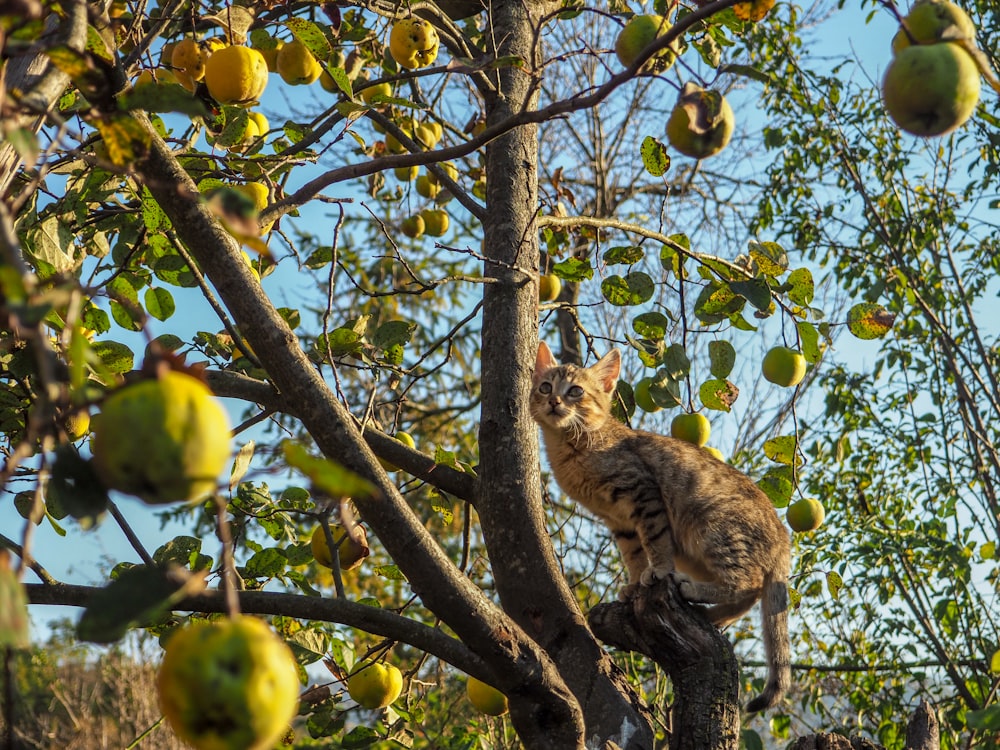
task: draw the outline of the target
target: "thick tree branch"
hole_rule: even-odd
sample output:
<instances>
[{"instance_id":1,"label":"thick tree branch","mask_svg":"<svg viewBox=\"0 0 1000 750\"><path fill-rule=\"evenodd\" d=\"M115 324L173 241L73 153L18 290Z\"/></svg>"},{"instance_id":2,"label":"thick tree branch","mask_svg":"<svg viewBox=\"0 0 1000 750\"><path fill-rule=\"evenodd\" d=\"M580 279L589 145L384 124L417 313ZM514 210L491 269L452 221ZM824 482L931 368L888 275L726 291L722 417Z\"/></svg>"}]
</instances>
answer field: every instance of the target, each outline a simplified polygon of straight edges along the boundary
<instances>
[{"instance_id":1,"label":"thick tree branch","mask_svg":"<svg viewBox=\"0 0 1000 750\"><path fill-rule=\"evenodd\" d=\"M431 654L467 673L485 680L496 679L481 659L459 640L436 629L387 610L356 603L342 598L321 598L295 594L254 591L241 591L239 595L240 611L246 614L281 615L310 620L341 624L414 646ZM86 607L94 595L103 590L98 587L54 583L50 584L30 584L26 585L30 603L34 605L54 605ZM179 612L226 613L227 607L223 591L206 591L198 595L187 598L177 603L173 610Z\"/></svg>"},{"instance_id":2,"label":"thick tree branch","mask_svg":"<svg viewBox=\"0 0 1000 750\"><path fill-rule=\"evenodd\" d=\"M596 635L609 645L622 649L642 653L663 667L672 679L675 701L672 708L671 750L731 750L738 747L740 730L739 687L739 672L732 646L727 638L704 618L700 611L681 599L673 579L666 579L645 590L641 601L617 602L598 605L589 614L590 623Z\"/></svg>"},{"instance_id":3,"label":"thick tree branch","mask_svg":"<svg viewBox=\"0 0 1000 750\"><path fill-rule=\"evenodd\" d=\"M363 434L364 440L377 456L445 493L475 505L477 496L477 480L475 476L435 462L432 458L379 431L366 429ZM259 380L234 372L214 370L205 370L207 383L216 395L238 399L258 404L268 409L298 417L296 405L287 399L268 382Z\"/></svg>"}]
</instances>

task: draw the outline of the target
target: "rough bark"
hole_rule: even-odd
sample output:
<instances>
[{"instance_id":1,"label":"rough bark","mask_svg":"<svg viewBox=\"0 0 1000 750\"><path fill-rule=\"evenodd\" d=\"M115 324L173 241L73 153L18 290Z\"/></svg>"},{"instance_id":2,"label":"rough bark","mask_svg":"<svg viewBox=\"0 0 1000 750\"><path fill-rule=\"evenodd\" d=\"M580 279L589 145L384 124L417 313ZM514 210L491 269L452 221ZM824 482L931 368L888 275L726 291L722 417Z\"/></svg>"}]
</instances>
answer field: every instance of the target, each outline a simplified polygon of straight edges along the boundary
<instances>
[{"instance_id":1,"label":"rough bark","mask_svg":"<svg viewBox=\"0 0 1000 750\"><path fill-rule=\"evenodd\" d=\"M594 633L610 646L644 654L665 669L673 683L674 702L671 709L670 750L735 750L739 745L740 713L739 702L739 673L733 649L728 639L695 608L681 598L673 581L668 579L652 586L640 600L602 604L592 610L589 617Z\"/></svg>"},{"instance_id":2,"label":"rough bark","mask_svg":"<svg viewBox=\"0 0 1000 750\"><path fill-rule=\"evenodd\" d=\"M905 750L940 750L939 725L933 706L925 700L920 703L911 716L907 726ZM789 750L886 750L881 746L865 738L854 737L850 738L836 734L822 733L799 738L789 746Z\"/></svg>"},{"instance_id":3,"label":"rough bark","mask_svg":"<svg viewBox=\"0 0 1000 750\"><path fill-rule=\"evenodd\" d=\"M538 206L537 184L538 134L535 124L515 128L490 143L486 149L487 207L484 229L485 277L497 280L485 286L482 343L482 416L480 428L480 485L478 510L498 591L505 610L554 658L564 679L581 704L586 722L586 746L604 748L610 740L627 750L652 747L651 729L629 688L587 628L578 607L559 570L545 526L542 503L537 430L528 410L531 377L538 339L538 232L535 222ZM497 56L516 55L526 61L526 68L507 67L496 71L497 94L487 102L487 127L535 106L534 67L537 40L531 11L539 6L511 0L491 4L492 37L500 41ZM579 747L552 742L549 747Z\"/></svg>"},{"instance_id":4,"label":"rough bark","mask_svg":"<svg viewBox=\"0 0 1000 750\"><path fill-rule=\"evenodd\" d=\"M906 737L906 750L939 750L940 746L939 726L937 717L932 705L924 699L918 706L908 723Z\"/></svg>"},{"instance_id":5,"label":"rough bark","mask_svg":"<svg viewBox=\"0 0 1000 750\"><path fill-rule=\"evenodd\" d=\"M36 44L5 63L3 82L5 92L3 116L9 127L24 128L32 132L37 132L69 83L69 76L55 67L41 51L57 45L66 45L75 50L82 51L86 43L87 23L86 6L82 1L67 4L67 14L61 19L52 13L46 21L46 30ZM21 164L21 157L8 140L0 141L0 195L6 196ZM13 105L9 93L16 90L23 92L17 105Z\"/></svg>"}]
</instances>

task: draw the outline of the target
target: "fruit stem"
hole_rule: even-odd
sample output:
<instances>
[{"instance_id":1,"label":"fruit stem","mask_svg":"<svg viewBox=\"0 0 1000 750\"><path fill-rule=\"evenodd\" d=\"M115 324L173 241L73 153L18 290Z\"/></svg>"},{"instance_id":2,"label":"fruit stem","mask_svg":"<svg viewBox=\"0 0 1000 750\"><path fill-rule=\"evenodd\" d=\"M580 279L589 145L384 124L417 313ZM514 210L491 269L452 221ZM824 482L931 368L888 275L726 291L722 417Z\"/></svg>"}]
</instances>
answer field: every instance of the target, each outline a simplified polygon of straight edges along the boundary
<instances>
[{"instance_id":1,"label":"fruit stem","mask_svg":"<svg viewBox=\"0 0 1000 750\"><path fill-rule=\"evenodd\" d=\"M234 619L240 614L239 596L235 583L237 579L233 549L233 539L227 517L227 503L221 495L217 494L213 497L217 507L217 526L219 538L222 542L223 572L223 586L228 616Z\"/></svg>"}]
</instances>

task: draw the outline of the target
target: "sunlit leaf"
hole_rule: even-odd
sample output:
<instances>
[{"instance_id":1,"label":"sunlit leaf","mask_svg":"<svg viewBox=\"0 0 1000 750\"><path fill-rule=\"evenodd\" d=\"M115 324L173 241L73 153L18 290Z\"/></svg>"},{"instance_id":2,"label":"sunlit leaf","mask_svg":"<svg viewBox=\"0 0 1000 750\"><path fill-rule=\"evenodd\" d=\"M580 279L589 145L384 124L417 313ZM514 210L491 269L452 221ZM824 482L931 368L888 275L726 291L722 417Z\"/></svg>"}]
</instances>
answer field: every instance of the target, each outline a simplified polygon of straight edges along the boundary
<instances>
[{"instance_id":1,"label":"sunlit leaf","mask_svg":"<svg viewBox=\"0 0 1000 750\"><path fill-rule=\"evenodd\" d=\"M175 310L175 305L173 297L167 289L160 287L155 288L151 287L145 292L144 299L146 311L157 320L164 321L173 315Z\"/></svg>"},{"instance_id":2,"label":"sunlit leaf","mask_svg":"<svg viewBox=\"0 0 1000 750\"><path fill-rule=\"evenodd\" d=\"M892 328L896 315L880 305L873 303L858 303L849 310L847 320L848 328L853 335L859 339L868 340L880 338L886 335Z\"/></svg>"},{"instance_id":3,"label":"sunlit leaf","mask_svg":"<svg viewBox=\"0 0 1000 750\"><path fill-rule=\"evenodd\" d=\"M575 258L568 258L557 263L552 266L552 273L564 281L575 282L580 282L593 278L594 270L589 261L585 259Z\"/></svg>"},{"instance_id":4,"label":"sunlit leaf","mask_svg":"<svg viewBox=\"0 0 1000 750\"><path fill-rule=\"evenodd\" d=\"M837 600L844 585L842 577L836 571L830 571L826 573L826 582L829 593L833 599Z\"/></svg>"},{"instance_id":5,"label":"sunlit leaf","mask_svg":"<svg viewBox=\"0 0 1000 750\"><path fill-rule=\"evenodd\" d=\"M796 462L797 458L796 454L797 450L797 438L794 435L790 436L782 436L769 439L764 444L763 449L766 456L773 461L787 465L791 465Z\"/></svg>"},{"instance_id":6,"label":"sunlit leaf","mask_svg":"<svg viewBox=\"0 0 1000 750\"><path fill-rule=\"evenodd\" d=\"M608 249L604 254L603 257L604 262L609 265L620 264L632 265L642 260L644 256L644 252L642 248L637 246L619 246Z\"/></svg>"},{"instance_id":7,"label":"sunlit leaf","mask_svg":"<svg viewBox=\"0 0 1000 750\"><path fill-rule=\"evenodd\" d=\"M817 363L820 359L821 353L818 340L819 336L816 327L811 323L807 321L798 321L797 326L802 354L808 363L813 364Z\"/></svg>"},{"instance_id":8,"label":"sunlit leaf","mask_svg":"<svg viewBox=\"0 0 1000 750\"><path fill-rule=\"evenodd\" d=\"M323 61L329 58L332 50L328 39L322 28L313 22L303 18L292 17L287 19L282 22L285 27L289 29L294 37L309 49L309 50L317 60Z\"/></svg>"},{"instance_id":9,"label":"sunlit leaf","mask_svg":"<svg viewBox=\"0 0 1000 750\"><path fill-rule=\"evenodd\" d=\"M737 400L739 393L738 387L730 381L723 379L708 379L699 388L699 397L701 401L707 408L720 411L729 412L733 403Z\"/></svg>"},{"instance_id":10,"label":"sunlit leaf","mask_svg":"<svg viewBox=\"0 0 1000 750\"><path fill-rule=\"evenodd\" d=\"M601 282L601 290L604 297L612 304L618 306L629 306L642 304L651 298L655 290L654 282L648 274L640 271L634 271L623 277L618 275L609 276Z\"/></svg>"},{"instance_id":11,"label":"sunlit leaf","mask_svg":"<svg viewBox=\"0 0 1000 750\"><path fill-rule=\"evenodd\" d=\"M787 740L790 735L790 731L791 721L790 717L784 714L777 714L770 718L769 726L771 733L779 739Z\"/></svg>"},{"instance_id":12,"label":"sunlit leaf","mask_svg":"<svg viewBox=\"0 0 1000 750\"><path fill-rule=\"evenodd\" d=\"M776 277L781 275L787 270L789 261L786 252L778 243L749 241L749 254L756 263L761 272L767 275Z\"/></svg>"},{"instance_id":13,"label":"sunlit leaf","mask_svg":"<svg viewBox=\"0 0 1000 750\"><path fill-rule=\"evenodd\" d=\"M636 316L633 320L632 326L636 334L646 339L657 341L661 340L665 337L669 323L669 319L661 313L657 312L647 312Z\"/></svg>"},{"instance_id":14,"label":"sunlit leaf","mask_svg":"<svg viewBox=\"0 0 1000 750\"><path fill-rule=\"evenodd\" d=\"M380 576L389 580L406 581L407 579L397 565L380 565L374 567L375 574Z\"/></svg>"},{"instance_id":15,"label":"sunlit leaf","mask_svg":"<svg viewBox=\"0 0 1000 750\"><path fill-rule=\"evenodd\" d=\"M142 127L133 117L125 112L97 120L93 123L101 135L107 150L110 159L116 166L127 166L146 153L151 145L151 134Z\"/></svg>"},{"instance_id":16,"label":"sunlit leaf","mask_svg":"<svg viewBox=\"0 0 1000 750\"><path fill-rule=\"evenodd\" d=\"M134 369L135 356L130 348L121 343L113 341L96 341L91 348L100 359L104 367L114 373L123 373Z\"/></svg>"},{"instance_id":17,"label":"sunlit leaf","mask_svg":"<svg viewBox=\"0 0 1000 750\"><path fill-rule=\"evenodd\" d=\"M787 279L787 283L789 287L787 294L790 300L795 303L802 306L807 306L811 304L814 294L814 282L812 274L810 270L806 268L798 268L790 272Z\"/></svg>"},{"instance_id":18,"label":"sunlit leaf","mask_svg":"<svg viewBox=\"0 0 1000 750\"><path fill-rule=\"evenodd\" d=\"M650 136L645 136L640 147L640 153L644 167L648 173L655 177L659 177L666 173L670 166L671 162L671 158L665 145L654 137Z\"/></svg>"},{"instance_id":19,"label":"sunlit leaf","mask_svg":"<svg viewBox=\"0 0 1000 750\"><path fill-rule=\"evenodd\" d=\"M230 475L229 488L231 493L242 480L248 470L255 451L255 442L251 440L240 447L237 453L232 466Z\"/></svg>"},{"instance_id":20,"label":"sunlit leaf","mask_svg":"<svg viewBox=\"0 0 1000 750\"><path fill-rule=\"evenodd\" d=\"M281 445L283 455L290 466L298 470L306 476L323 492L333 497L370 497L377 493L377 489L369 481L331 460L310 455L306 448L290 440L284 440Z\"/></svg>"}]
</instances>

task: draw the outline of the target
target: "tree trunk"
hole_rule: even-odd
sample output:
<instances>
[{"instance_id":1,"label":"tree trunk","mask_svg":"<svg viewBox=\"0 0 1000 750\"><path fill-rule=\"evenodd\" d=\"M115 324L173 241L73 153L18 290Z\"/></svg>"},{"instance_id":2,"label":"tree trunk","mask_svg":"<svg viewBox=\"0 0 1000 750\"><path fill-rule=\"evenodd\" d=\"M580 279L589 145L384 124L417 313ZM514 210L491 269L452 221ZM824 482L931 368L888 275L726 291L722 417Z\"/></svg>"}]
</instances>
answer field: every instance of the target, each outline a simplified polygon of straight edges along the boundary
<instances>
[{"instance_id":1,"label":"tree trunk","mask_svg":"<svg viewBox=\"0 0 1000 750\"><path fill-rule=\"evenodd\" d=\"M740 743L739 673L734 653L728 638L704 618L699 609L685 602L680 596L672 579L667 579L644 591L641 599L599 605L590 612L590 623L596 635L611 646L644 654L664 668L672 680L674 697L671 715L670 750L735 750Z\"/></svg>"},{"instance_id":2,"label":"tree trunk","mask_svg":"<svg viewBox=\"0 0 1000 750\"><path fill-rule=\"evenodd\" d=\"M484 227L485 277L496 282L485 285L482 342L482 414L480 430L480 492L477 506L503 608L553 657L564 680L581 703L586 722L587 747L603 748L612 741L625 750L652 747L651 728L631 689L588 630L576 602L559 571L546 530L541 497L537 429L527 406L538 338L538 232L535 221L538 206L537 185L538 135L536 126L526 124L490 142L486 151L487 215ZM537 39L530 12L538 7L534 4L508 0L491 4L492 37L502 42L496 56L517 55L526 61L526 68L507 67L497 70L498 94L487 103L487 126L503 120L520 111L535 106L534 65Z\"/></svg>"}]
</instances>

